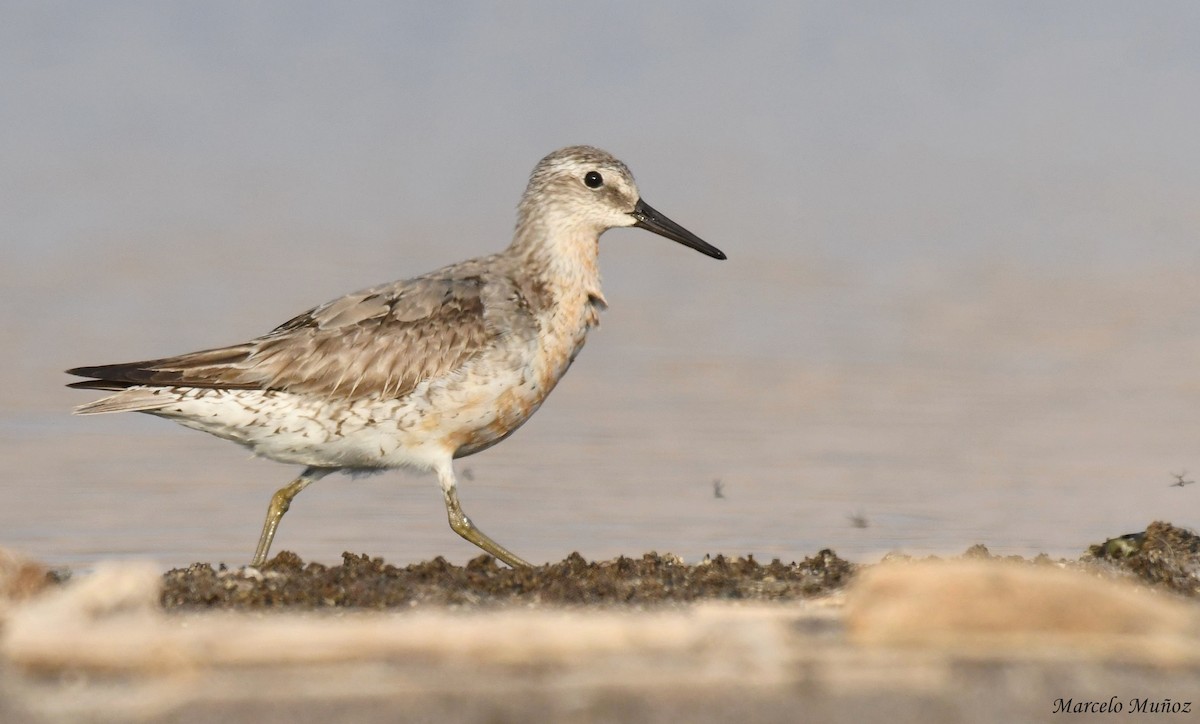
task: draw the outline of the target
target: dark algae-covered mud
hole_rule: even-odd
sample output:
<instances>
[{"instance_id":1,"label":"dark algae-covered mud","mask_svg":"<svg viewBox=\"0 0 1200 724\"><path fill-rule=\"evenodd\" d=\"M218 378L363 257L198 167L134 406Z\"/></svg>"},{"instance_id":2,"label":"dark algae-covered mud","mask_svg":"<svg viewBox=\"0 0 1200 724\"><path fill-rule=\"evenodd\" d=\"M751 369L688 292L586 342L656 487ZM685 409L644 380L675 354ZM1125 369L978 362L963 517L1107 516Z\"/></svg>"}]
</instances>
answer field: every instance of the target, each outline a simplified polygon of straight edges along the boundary
<instances>
[{"instance_id":1,"label":"dark algae-covered mud","mask_svg":"<svg viewBox=\"0 0 1200 724\"><path fill-rule=\"evenodd\" d=\"M427 606L481 607L509 605L589 605L648 606L709 601L790 601L832 593L844 587L862 567L846 561L828 549L797 562L760 562L752 557L715 557L690 565L673 556L649 553L642 556L590 563L575 553L560 562L522 569L507 568L488 556L481 556L460 567L440 558L404 567L392 566L381 559L346 553L340 566L306 563L293 553L283 551L257 570L199 563L164 574L163 606L169 609L356 608L373 609ZM1124 535L1093 546L1076 561L1053 561L1043 555L1027 561L1031 564L1062 565L1126 578L1186 596L1200 595L1200 536L1167 523L1156 522L1140 533ZM968 548L964 557L992 557L983 545Z\"/></svg>"},{"instance_id":2,"label":"dark algae-covered mud","mask_svg":"<svg viewBox=\"0 0 1200 724\"><path fill-rule=\"evenodd\" d=\"M636 559L623 557L603 562L588 562L576 553L558 563L516 570L498 564L489 556L481 556L462 566L450 564L441 558L401 568L364 555L344 554L342 565L305 564L297 555L282 551L259 570L215 568L203 563L166 573L163 603L167 608L186 607L250 608L273 607L325 608L330 607L389 608L421 605L468 606L503 604L599 605L640 605L707 600L782 601L814 596L841 588L850 578L855 567L828 550L797 563L760 563L752 557L732 559L720 556L691 566L673 557L650 553Z\"/></svg>"}]
</instances>

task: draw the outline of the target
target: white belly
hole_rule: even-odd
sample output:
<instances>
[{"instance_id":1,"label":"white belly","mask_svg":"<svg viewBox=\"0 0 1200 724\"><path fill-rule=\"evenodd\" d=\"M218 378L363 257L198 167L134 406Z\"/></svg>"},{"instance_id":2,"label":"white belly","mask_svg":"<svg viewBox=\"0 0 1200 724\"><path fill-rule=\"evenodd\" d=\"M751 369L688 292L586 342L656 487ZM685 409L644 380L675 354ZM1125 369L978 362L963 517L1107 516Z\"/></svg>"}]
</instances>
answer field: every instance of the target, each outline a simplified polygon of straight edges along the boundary
<instances>
[{"instance_id":1,"label":"white belly","mask_svg":"<svg viewBox=\"0 0 1200 724\"><path fill-rule=\"evenodd\" d=\"M507 436L528 418L544 398L530 376L515 374L470 375L423 384L401 399L322 400L286 392L247 390L179 389L174 403L150 413L246 446L256 454L276 461L318 467L376 469L404 467L426 471L447 457L479 451Z\"/></svg>"}]
</instances>

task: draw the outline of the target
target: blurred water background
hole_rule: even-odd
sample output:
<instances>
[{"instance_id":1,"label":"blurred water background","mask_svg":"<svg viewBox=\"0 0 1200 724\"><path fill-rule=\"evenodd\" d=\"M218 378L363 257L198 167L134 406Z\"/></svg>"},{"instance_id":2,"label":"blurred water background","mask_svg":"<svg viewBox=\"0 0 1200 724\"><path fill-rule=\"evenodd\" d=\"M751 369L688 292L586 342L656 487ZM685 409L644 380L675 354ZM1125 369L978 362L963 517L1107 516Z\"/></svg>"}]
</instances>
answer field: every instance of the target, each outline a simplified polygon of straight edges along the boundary
<instances>
[{"instance_id":1,"label":"blurred water background","mask_svg":"<svg viewBox=\"0 0 1200 724\"><path fill-rule=\"evenodd\" d=\"M249 560L270 495L297 472L162 420L134 415L75 419L68 410L94 396L65 388L65 367L150 358L245 340L330 297L504 247L528 171L543 154L571 142L603 146L631 164L647 201L730 255L721 264L640 230L610 231L601 243L609 310L570 373L533 420L503 445L459 462L464 507L485 531L531 561L671 551L691 560L716 552L796 559L828 546L857 561L889 551L947 554L981 541L1000 553L1076 555L1087 545L1161 519L1194 526L1200 486L1171 487L1177 476L1200 478L1200 260L1196 243L1200 222L1200 6L1184 2L948 3L466 3L0 2L0 460L0 543L55 564L87 567L101 558L150 558L165 564ZM345 549L409 563L440 554L461 563L479 552L450 532L433 477L398 472L364 478L329 477L297 498L274 546L330 563Z\"/></svg>"}]
</instances>

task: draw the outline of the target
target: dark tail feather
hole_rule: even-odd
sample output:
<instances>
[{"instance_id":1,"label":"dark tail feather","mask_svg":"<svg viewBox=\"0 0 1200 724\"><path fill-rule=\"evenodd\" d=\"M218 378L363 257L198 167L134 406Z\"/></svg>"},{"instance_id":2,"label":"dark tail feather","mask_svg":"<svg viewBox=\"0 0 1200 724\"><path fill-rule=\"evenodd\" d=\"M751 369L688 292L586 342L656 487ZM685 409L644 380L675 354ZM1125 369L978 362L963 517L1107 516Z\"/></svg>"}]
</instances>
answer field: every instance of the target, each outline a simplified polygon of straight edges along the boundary
<instances>
[{"instance_id":1,"label":"dark tail feather","mask_svg":"<svg viewBox=\"0 0 1200 724\"><path fill-rule=\"evenodd\" d=\"M118 391L133 386L134 383L114 381L110 381L99 379L90 379L67 384L67 387L77 389L90 389L114 391ZM78 374L77 372L69 371L73 374Z\"/></svg>"},{"instance_id":2,"label":"dark tail feather","mask_svg":"<svg viewBox=\"0 0 1200 724\"><path fill-rule=\"evenodd\" d=\"M67 370L68 374L95 379L73 383L67 386L89 389L119 389L140 384L155 384L155 377L164 376L160 370L154 368L161 360L141 362L78 367ZM161 385L166 380L158 380Z\"/></svg>"},{"instance_id":3,"label":"dark tail feather","mask_svg":"<svg viewBox=\"0 0 1200 724\"><path fill-rule=\"evenodd\" d=\"M248 345L232 347L208 350L175 357L127 363L78 367L67 370L68 374L94 379L69 384L73 388L118 390L137 385L241 388L257 388L257 383L238 379L236 364L247 359L252 349Z\"/></svg>"}]
</instances>

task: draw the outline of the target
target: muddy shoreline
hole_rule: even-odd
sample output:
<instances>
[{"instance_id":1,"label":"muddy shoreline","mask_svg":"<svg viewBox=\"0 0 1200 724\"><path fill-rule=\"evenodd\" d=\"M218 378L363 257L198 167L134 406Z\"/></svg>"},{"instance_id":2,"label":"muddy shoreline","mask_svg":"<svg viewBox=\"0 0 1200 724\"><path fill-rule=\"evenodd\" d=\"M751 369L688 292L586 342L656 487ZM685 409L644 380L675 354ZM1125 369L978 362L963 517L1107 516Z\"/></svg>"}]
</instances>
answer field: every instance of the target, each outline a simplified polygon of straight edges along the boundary
<instances>
[{"instance_id":1,"label":"muddy shoreline","mask_svg":"<svg viewBox=\"0 0 1200 724\"><path fill-rule=\"evenodd\" d=\"M1172 721L1199 720L1194 694L1200 673L1199 538L1185 529L1156 522L1142 532L1099 542L1075 560L991 556L982 545L943 560L892 555L873 565L852 565L828 550L794 563L718 557L691 565L661 554L592 563L574 555L561 562L523 570L507 569L486 556L459 567L439 559L405 567L349 553L341 565L325 566L282 552L260 570L199 564L165 573L145 563L104 563L85 575L63 577L18 556L0 556L0 722L377 722L410 721L501 722L814 721L964 722L1059 721L1064 711L1127 720L1136 713L1169 713ZM1121 712L1094 714L1104 702Z\"/></svg>"},{"instance_id":2,"label":"muddy shoreline","mask_svg":"<svg viewBox=\"0 0 1200 724\"><path fill-rule=\"evenodd\" d=\"M169 571L163 577L162 605L169 610L309 608L401 609L424 606L483 607L510 605L583 605L650 606L708 601L789 602L827 595L843 589L865 565L850 563L830 550L825 550L796 562L761 562L752 557L715 557L690 565L673 556L648 553L641 557L589 562L575 553L560 562L519 570L509 569L485 554L459 567L440 558L404 567L393 566L378 558L346 553L340 566L304 562L292 552L282 551L258 570L203 563ZM992 556L983 545L972 546L960 557L977 560L999 560L1077 569L1122 578L1188 597L1200 596L1200 536L1165 522L1154 522L1143 532L1121 536L1093 545L1076 560ZM890 554L883 562L928 560Z\"/></svg>"}]
</instances>

